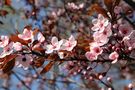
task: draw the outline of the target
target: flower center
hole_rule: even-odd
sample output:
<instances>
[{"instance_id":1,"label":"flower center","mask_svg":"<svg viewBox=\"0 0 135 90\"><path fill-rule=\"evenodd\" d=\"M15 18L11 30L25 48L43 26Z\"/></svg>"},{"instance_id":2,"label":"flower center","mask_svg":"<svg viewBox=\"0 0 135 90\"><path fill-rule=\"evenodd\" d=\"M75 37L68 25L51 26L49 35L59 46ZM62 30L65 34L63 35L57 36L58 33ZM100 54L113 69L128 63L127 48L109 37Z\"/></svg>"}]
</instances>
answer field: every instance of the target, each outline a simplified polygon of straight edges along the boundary
<instances>
[{"instance_id":1,"label":"flower center","mask_svg":"<svg viewBox=\"0 0 135 90\"><path fill-rule=\"evenodd\" d=\"M95 52L98 53L101 51L97 48L96 50L95 48Z\"/></svg>"},{"instance_id":2,"label":"flower center","mask_svg":"<svg viewBox=\"0 0 135 90\"><path fill-rule=\"evenodd\" d=\"M103 23L102 24L101 22L100 27L103 27Z\"/></svg>"},{"instance_id":3,"label":"flower center","mask_svg":"<svg viewBox=\"0 0 135 90\"><path fill-rule=\"evenodd\" d=\"M24 56L24 58L22 58L22 61L25 62L27 60Z\"/></svg>"},{"instance_id":4,"label":"flower center","mask_svg":"<svg viewBox=\"0 0 135 90\"><path fill-rule=\"evenodd\" d=\"M107 31L104 31L103 34L106 35L107 35Z\"/></svg>"},{"instance_id":5,"label":"flower center","mask_svg":"<svg viewBox=\"0 0 135 90\"><path fill-rule=\"evenodd\" d=\"M125 30L127 29L123 30L123 34L127 34L127 30Z\"/></svg>"},{"instance_id":6,"label":"flower center","mask_svg":"<svg viewBox=\"0 0 135 90\"><path fill-rule=\"evenodd\" d=\"M70 47L71 47L71 44L68 40L67 46Z\"/></svg>"}]
</instances>

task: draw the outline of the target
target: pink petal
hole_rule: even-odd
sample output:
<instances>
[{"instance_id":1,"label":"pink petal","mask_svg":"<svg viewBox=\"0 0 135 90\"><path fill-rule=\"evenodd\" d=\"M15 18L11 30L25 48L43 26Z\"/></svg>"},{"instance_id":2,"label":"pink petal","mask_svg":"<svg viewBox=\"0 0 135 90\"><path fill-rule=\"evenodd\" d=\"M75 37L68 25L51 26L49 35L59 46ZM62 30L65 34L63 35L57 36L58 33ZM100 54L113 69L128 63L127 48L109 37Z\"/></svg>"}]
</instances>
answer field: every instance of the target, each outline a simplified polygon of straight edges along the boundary
<instances>
[{"instance_id":1,"label":"pink petal","mask_svg":"<svg viewBox=\"0 0 135 90\"><path fill-rule=\"evenodd\" d=\"M97 54L90 52L86 52L85 55L87 59L91 61L96 60L97 60Z\"/></svg>"},{"instance_id":2,"label":"pink petal","mask_svg":"<svg viewBox=\"0 0 135 90\"><path fill-rule=\"evenodd\" d=\"M0 41L1 39L0 46L0 47L4 47L8 45L9 41L9 37L7 36L2 36L4 35L0 36Z\"/></svg>"},{"instance_id":3,"label":"pink petal","mask_svg":"<svg viewBox=\"0 0 135 90\"><path fill-rule=\"evenodd\" d=\"M53 44L51 45L58 45L58 38L56 37L52 37L51 43Z\"/></svg>"},{"instance_id":4,"label":"pink petal","mask_svg":"<svg viewBox=\"0 0 135 90\"><path fill-rule=\"evenodd\" d=\"M109 59L114 60L118 59L119 55L118 53L114 51L115 52L113 52L109 55Z\"/></svg>"},{"instance_id":5,"label":"pink petal","mask_svg":"<svg viewBox=\"0 0 135 90\"><path fill-rule=\"evenodd\" d=\"M31 30L25 29L24 28L23 34L18 34L18 37L24 40L29 40L33 38L34 36L33 37L33 32Z\"/></svg>"},{"instance_id":6,"label":"pink petal","mask_svg":"<svg viewBox=\"0 0 135 90\"><path fill-rule=\"evenodd\" d=\"M102 54L103 50L102 48L98 46L99 47L93 47L89 48L91 49L91 52L93 52L97 54L97 55Z\"/></svg>"},{"instance_id":7,"label":"pink petal","mask_svg":"<svg viewBox=\"0 0 135 90\"><path fill-rule=\"evenodd\" d=\"M19 42L17 42L13 44L14 49L17 51L23 50L22 49L22 44Z\"/></svg>"},{"instance_id":8,"label":"pink petal","mask_svg":"<svg viewBox=\"0 0 135 90\"><path fill-rule=\"evenodd\" d=\"M43 36L41 32L39 32L37 36L38 40L38 41L43 42L45 41L45 37Z\"/></svg>"}]
</instances>

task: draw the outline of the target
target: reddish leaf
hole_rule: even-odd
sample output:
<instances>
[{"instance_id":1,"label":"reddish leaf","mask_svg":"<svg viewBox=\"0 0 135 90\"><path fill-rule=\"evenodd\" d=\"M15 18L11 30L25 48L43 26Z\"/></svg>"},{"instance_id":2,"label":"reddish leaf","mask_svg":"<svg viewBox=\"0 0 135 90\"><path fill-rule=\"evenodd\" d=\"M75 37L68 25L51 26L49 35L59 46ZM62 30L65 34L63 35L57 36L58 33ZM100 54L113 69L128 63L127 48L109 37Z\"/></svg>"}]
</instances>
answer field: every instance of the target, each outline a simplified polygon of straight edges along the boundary
<instances>
[{"instance_id":1,"label":"reddish leaf","mask_svg":"<svg viewBox=\"0 0 135 90\"><path fill-rule=\"evenodd\" d=\"M3 62L5 59L4 58L0 58L0 62Z\"/></svg>"},{"instance_id":2,"label":"reddish leaf","mask_svg":"<svg viewBox=\"0 0 135 90\"><path fill-rule=\"evenodd\" d=\"M34 48L33 51L41 52L45 50L44 49L40 47L36 47L38 48Z\"/></svg>"},{"instance_id":3,"label":"reddish leaf","mask_svg":"<svg viewBox=\"0 0 135 90\"><path fill-rule=\"evenodd\" d=\"M43 74L49 71L54 64L54 62L52 61L48 63L43 69L40 73L41 74Z\"/></svg>"},{"instance_id":4,"label":"reddish leaf","mask_svg":"<svg viewBox=\"0 0 135 90\"><path fill-rule=\"evenodd\" d=\"M10 35L10 40L14 42L20 42L21 44L25 45L29 44L27 43L31 41L26 41L21 39L16 35L12 35L14 34Z\"/></svg>"},{"instance_id":5,"label":"reddish leaf","mask_svg":"<svg viewBox=\"0 0 135 90\"><path fill-rule=\"evenodd\" d=\"M42 66L44 63L44 58L43 57L39 57L41 58L36 58L38 59L34 60L34 66L38 68Z\"/></svg>"},{"instance_id":6,"label":"reddish leaf","mask_svg":"<svg viewBox=\"0 0 135 90\"><path fill-rule=\"evenodd\" d=\"M11 6L11 0L5 0L5 5Z\"/></svg>"},{"instance_id":7,"label":"reddish leaf","mask_svg":"<svg viewBox=\"0 0 135 90\"><path fill-rule=\"evenodd\" d=\"M131 90L126 86L125 85L124 90Z\"/></svg>"},{"instance_id":8,"label":"reddish leaf","mask_svg":"<svg viewBox=\"0 0 135 90\"><path fill-rule=\"evenodd\" d=\"M105 4L109 12L111 12L113 8L113 6L114 0L104 0L104 4Z\"/></svg>"},{"instance_id":9,"label":"reddish leaf","mask_svg":"<svg viewBox=\"0 0 135 90\"><path fill-rule=\"evenodd\" d=\"M17 55L13 54L12 55L8 55L5 57L4 58L4 64L5 64L17 57Z\"/></svg>"},{"instance_id":10,"label":"reddish leaf","mask_svg":"<svg viewBox=\"0 0 135 90\"><path fill-rule=\"evenodd\" d=\"M115 6L118 6L121 0L115 0Z\"/></svg>"},{"instance_id":11,"label":"reddish leaf","mask_svg":"<svg viewBox=\"0 0 135 90\"><path fill-rule=\"evenodd\" d=\"M6 10L0 10L0 16L6 16L8 13Z\"/></svg>"},{"instance_id":12,"label":"reddish leaf","mask_svg":"<svg viewBox=\"0 0 135 90\"><path fill-rule=\"evenodd\" d=\"M96 12L101 14L105 17L109 17L108 18L110 17L108 16L106 10L97 4L93 4L91 7L91 8L88 13L92 14L92 13L96 11Z\"/></svg>"},{"instance_id":13,"label":"reddish leaf","mask_svg":"<svg viewBox=\"0 0 135 90\"><path fill-rule=\"evenodd\" d=\"M5 64L2 69L3 72L6 73L10 72L13 68L15 64L15 59L14 59L10 61Z\"/></svg>"},{"instance_id":14,"label":"reddish leaf","mask_svg":"<svg viewBox=\"0 0 135 90\"><path fill-rule=\"evenodd\" d=\"M47 59L50 60L54 60L59 57L58 56L57 54L56 54L52 54L48 56Z\"/></svg>"}]
</instances>

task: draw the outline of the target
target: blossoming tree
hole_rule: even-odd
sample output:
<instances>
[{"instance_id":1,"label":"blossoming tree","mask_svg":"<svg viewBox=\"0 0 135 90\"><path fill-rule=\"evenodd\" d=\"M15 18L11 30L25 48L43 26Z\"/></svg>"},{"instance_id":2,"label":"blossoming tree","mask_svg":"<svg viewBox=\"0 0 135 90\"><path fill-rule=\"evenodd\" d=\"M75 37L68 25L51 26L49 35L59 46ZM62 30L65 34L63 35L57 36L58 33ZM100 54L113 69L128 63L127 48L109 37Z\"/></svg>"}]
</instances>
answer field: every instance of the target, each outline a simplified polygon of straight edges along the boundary
<instances>
[{"instance_id":1,"label":"blossoming tree","mask_svg":"<svg viewBox=\"0 0 135 90\"><path fill-rule=\"evenodd\" d=\"M19 18L27 20L28 24L21 30L15 25L14 33L8 34L1 33L0 38L0 46L1 50L0 55L0 77L4 80L1 88L5 89L9 89L13 86L8 83L8 81L16 82L13 80L13 75L18 81L19 79L19 84L16 84L19 90L23 87L29 90L35 90L35 86L42 90L48 89L53 90L58 89L62 90L66 90L71 89L70 85L74 84L78 86L77 90L85 90L89 89L96 90L131 90L135 87L133 78L134 80L135 50L135 11L135 4L134 0L79 0L81 1L73 0L34 0L0 0L1 7L0 11L0 15L3 19L11 15L9 14L24 13ZM18 3L24 3L25 8L16 9L14 6L15 1ZM119 84L115 83L123 79L123 80L127 80L119 89ZM74 81L73 77L79 77L79 81ZM1 26L5 24L4 21L0 21ZM39 83L33 84L39 79ZM60 88L63 87L63 89Z\"/></svg>"}]
</instances>

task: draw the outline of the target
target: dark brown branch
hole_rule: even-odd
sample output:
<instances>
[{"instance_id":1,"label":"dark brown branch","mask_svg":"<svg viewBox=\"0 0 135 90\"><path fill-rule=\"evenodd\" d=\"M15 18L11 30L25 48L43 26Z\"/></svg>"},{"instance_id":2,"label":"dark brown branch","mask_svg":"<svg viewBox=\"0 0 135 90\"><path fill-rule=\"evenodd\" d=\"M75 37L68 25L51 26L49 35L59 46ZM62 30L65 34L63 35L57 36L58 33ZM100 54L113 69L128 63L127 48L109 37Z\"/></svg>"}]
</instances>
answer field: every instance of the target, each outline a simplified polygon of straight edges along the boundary
<instances>
[{"instance_id":1,"label":"dark brown branch","mask_svg":"<svg viewBox=\"0 0 135 90\"><path fill-rule=\"evenodd\" d=\"M123 0L128 4L134 9L135 9L135 2L134 2L131 0Z\"/></svg>"}]
</instances>

